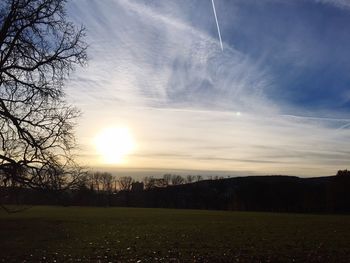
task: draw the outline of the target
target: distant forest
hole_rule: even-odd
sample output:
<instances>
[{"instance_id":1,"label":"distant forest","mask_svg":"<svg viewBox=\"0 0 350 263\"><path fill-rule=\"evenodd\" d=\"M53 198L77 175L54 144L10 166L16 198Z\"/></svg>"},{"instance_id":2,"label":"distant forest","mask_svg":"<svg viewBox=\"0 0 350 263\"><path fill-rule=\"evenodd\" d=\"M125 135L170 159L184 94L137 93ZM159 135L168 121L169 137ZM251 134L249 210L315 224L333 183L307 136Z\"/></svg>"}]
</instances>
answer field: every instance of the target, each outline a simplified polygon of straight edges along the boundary
<instances>
[{"instance_id":1,"label":"distant forest","mask_svg":"<svg viewBox=\"0 0 350 263\"><path fill-rule=\"evenodd\" d=\"M38 189L24 188L2 182L0 189L2 206L9 204L34 205L118 206L129 207L143 207L166 208L226 210L241 211L299 212L306 213L350 213L350 170L339 170L336 176L308 178L302 178L291 176L255 176L228 178L216 177L204 180L201 176L190 176L184 177L177 175L166 174L161 178L146 177L142 182L136 182L130 177L115 177L107 173L95 173L87 175L84 181L74 189L67 190L61 189Z\"/></svg>"}]
</instances>

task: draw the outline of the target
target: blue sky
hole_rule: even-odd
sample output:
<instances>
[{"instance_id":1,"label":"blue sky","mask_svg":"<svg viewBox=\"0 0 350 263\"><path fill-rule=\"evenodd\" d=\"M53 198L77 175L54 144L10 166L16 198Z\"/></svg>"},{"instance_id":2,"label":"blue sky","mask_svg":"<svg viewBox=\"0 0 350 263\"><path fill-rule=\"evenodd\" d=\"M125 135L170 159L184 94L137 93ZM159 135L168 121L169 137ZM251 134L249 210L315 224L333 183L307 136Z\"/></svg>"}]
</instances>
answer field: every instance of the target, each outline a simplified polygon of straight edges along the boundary
<instances>
[{"instance_id":1,"label":"blue sky","mask_svg":"<svg viewBox=\"0 0 350 263\"><path fill-rule=\"evenodd\" d=\"M90 60L88 67L76 70L67 84L67 93L71 102L81 108L84 115L76 129L81 147L82 160L90 165L115 169L146 169L211 171L236 174L262 174L329 175L349 165L350 149L350 73L350 1L344 0L258 0L215 0L224 48L222 53L210 0L102 0L77 0L69 2L68 13L73 22L86 26ZM92 142L94 137L101 129L121 125L129 128L138 146L123 164L107 165L97 161L98 156Z\"/></svg>"}]
</instances>

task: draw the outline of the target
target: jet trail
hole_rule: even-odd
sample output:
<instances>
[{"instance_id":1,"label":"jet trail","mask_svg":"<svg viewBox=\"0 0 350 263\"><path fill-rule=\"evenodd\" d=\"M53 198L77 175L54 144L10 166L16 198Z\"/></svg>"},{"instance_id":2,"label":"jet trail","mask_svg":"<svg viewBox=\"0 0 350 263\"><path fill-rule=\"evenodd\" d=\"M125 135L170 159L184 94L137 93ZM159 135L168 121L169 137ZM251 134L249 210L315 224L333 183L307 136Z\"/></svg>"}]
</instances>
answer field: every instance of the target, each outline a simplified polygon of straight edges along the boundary
<instances>
[{"instance_id":1,"label":"jet trail","mask_svg":"<svg viewBox=\"0 0 350 263\"><path fill-rule=\"evenodd\" d=\"M341 130L346 128L350 126L350 123L346 123L348 124L343 125L340 127L335 130Z\"/></svg>"},{"instance_id":2,"label":"jet trail","mask_svg":"<svg viewBox=\"0 0 350 263\"><path fill-rule=\"evenodd\" d=\"M222 42L220 29L217 17L215 6L214 0L210 0L212 1L212 5L214 14L217 27L218 33L219 38L222 51L223 51L223 44Z\"/></svg>"}]
</instances>

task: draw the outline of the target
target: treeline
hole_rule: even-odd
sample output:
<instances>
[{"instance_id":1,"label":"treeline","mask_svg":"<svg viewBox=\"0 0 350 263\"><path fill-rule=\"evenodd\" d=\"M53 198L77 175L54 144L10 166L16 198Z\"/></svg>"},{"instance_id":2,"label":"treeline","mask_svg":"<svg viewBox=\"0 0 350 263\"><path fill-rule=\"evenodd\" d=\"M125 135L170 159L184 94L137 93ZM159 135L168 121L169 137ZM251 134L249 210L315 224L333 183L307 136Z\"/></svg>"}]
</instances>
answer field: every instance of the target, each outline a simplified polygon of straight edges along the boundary
<instances>
[{"instance_id":1,"label":"treeline","mask_svg":"<svg viewBox=\"0 0 350 263\"><path fill-rule=\"evenodd\" d=\"M140 180L133 179L131 176L117 176L107 172L87 172L85 176L80 176L78 181L72 189L84 189L99 192L108 192L131 191L133 184L142 184L142 190L146 190L174 185L186 184L196 182L203 180L202 175L191 175L183 176L175 174L164 174L161 178L150 176L145 177ZM20 184L11 178L0 173L0 187L17 187L22 188L25 186ZM64 182L57 181L54 188L46 188L51 191L56 190L64 190ZM223 177L215 176L210 176L206 179L213 180L223 179Z\"/></svg>"},{"instance_id":2,"label":"treeline","mask_svg":"<svg viewBox=\"0 0 350 263\"><path fill-rule=\"evenodd\" d=\"M79 180L69 189L65 188L65 181L57 181L54 186L47 184L39 188L29 188L10 177L0 172L0 206L3 204L37 204L80 205L105 206L112 205L112 201L119 193L128 192L136 192L145 191L153 189L185 184L202 181L204 178L200 175L191 175L183 176L175 174L164 174L160 179L159 177L147 176L140 180L136 180L129 176L117 176L107 172L88 172L84 175L79 176ZM212 176L208 179L222 179L222 177L216 176Z\"/></svg>"},{"instance_id":3,"label":"treeline","mask_svg":"<svg viewBox=\"0 0 350 263\"><path fill-rule=\"evenodd\" d=\"M133 190L133 186L136 186L138 192L142 188L141 190L148 190L158 188L163 188L165 187L192 183L202 181L203 177L200 175L191 175L183 176L175 174L165 174L161 177L147 176L140 180L136 180L129 176L116 176L106 172L95 172L93 173L88 173L82 180L81 178L80 187L89 189L93 191L102 192L110 192L129 191ZM206 180L215 180L224 179L223 177L217 176L209 176Z\"/></svg>"},{"instance_id":4,"label":"treeline","mask_svg":"<svg viewBox=\"0 0 350 263\"><path fill-rule=\"evenodd\" d=\"M92 190L90 191L103 192L108 192L131 191L136 186L138 191L141 190L148 190L156 188L178 185L186 184L196 182L203 180L203 178L200 174L195 176L191 175L183 176L175 174L165 174L160 178L149 176L150 177L145 177L141 180L136 180L129 176L116 176L106 172L95 172L93 173L88 173L84 178L80 179L80 183L79 188L84 188ZM222 179L222 177L210 177L209 179Z\"/></svg>"},{"instance_id":5,"label":"treeline","mask_svg":"<svg viewBox=\"0 0 350 263\"><path fill-rule=\"evenodd\" d=\"M31 189L21 189L14 187L2 187L2 192L17 191L17 199L7 199L8 204L15 201L30 204L86 205L93 206L153 207L195 209L211 209L245 211L297 212L338 213L350 213L350 171L342 170L335 176L311 178L301 178L290 176L254 176L230 178L213 178L205 180L201 177L192 176L188 177L167 174L160 178L146 177L140 182L136 182L130 177L114 177L109 174L97 173L91 174L80 188L73 190L60 192L46 191L35 191Z\"/></svg>"}]
</instances>

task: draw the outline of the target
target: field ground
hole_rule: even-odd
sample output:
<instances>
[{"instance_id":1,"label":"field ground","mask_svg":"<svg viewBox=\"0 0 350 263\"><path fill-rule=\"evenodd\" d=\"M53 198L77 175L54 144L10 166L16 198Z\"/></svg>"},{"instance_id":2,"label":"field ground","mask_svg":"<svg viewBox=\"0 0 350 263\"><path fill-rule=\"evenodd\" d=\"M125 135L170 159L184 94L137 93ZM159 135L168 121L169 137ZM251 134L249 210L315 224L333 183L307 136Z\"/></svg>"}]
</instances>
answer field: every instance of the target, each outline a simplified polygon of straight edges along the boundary
<instances>
[{"instance_id":1,"label":"field ground","mask_svg":"<svg viewBox=\"0 0 350 263\"><path fill-rule=\"evenodd\" d=\"M19 213L11 214L0 211L0 262L139 262L304 262L350 262L350 216L338 215L317 215L240 212L185 210L129 208L34 207Z\"/></svg>"}]
</instances>

